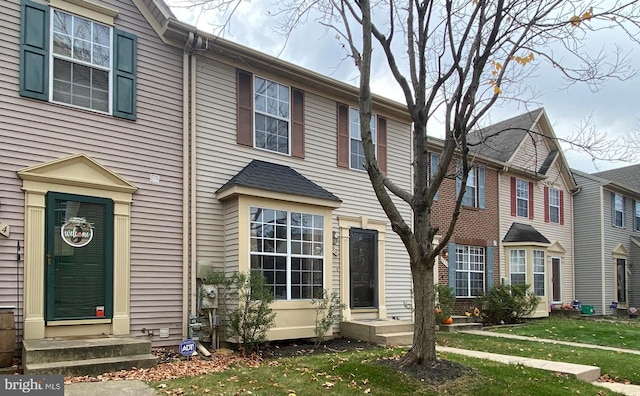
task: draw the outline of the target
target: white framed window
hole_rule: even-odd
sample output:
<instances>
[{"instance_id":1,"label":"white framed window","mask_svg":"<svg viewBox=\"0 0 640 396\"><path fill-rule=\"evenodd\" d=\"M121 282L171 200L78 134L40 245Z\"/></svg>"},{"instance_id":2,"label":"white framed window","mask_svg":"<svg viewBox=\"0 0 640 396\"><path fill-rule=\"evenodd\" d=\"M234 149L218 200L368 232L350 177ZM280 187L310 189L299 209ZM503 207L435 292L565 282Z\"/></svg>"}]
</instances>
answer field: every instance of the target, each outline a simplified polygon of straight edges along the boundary
<instances>
[{"instance_id":1,"label":"white framed window","mask_svg":"<svg viewBox=\"0 0 640 396\"><path fill-rule=\"evenodd\" d=\"M625 214L624 201L624 197L621 195L613 193L612 196L613 200L612 205L613 203L613 225L619 227L623 227L625 226L624 222Z\"/></svg>"},{"instance_id":2,"label":"white framed window","mask_svg":"<svg viewBox=\"0 0 640 396\"><path fill-rule=\"evenodd\" d=\"M517 216L524 217L529 217L529 184L526 180L516 179L516 212Z\"/></svg>"},{"instance_id":3,"label":"white framed window","mask_svg":"<svg viewBox=\"0 0 640 396\"><path fill-rule=\"evenodd\" d=\"M526 284L526 251L523 249L515 249L510 251L509 261L510 275L510 281L511 285L522 284Z\"/></svg>"},{"instance_id":4,"label":"white framed window","mask_svg":"<svg viewBox=\"0 0 640 396\"><path fill-rule=\"evenodd\" d=\"M364 165L366 161L362 140L360 126L360 114L358 109L351 107L349 109L349 118L350 164L350 168L358 170L365 171ZM376 152L377 137L376 130L376 115L372 115L370 122L371 134L372 141L374 145L374 152Z\"/></svg>"},{"instance_id":5,"label":"white framed window","mask_svg":"<svg viewBox=\"0 0 640 396\"><path fill-rule=\"evenodd\" d=\"M277 300L294 300L315 298L323 289L324 259L324 217L320 215L256 207L250 207L250 269L261 271Z\"/></svg>"},{"instance_id":6,"label":"white framed window","mask_svg":"<svg viewBox=\"0 0 640 396\"><path fill-rule=\"evenodd\" d=\"M469 169L466 186L465 193L462 200L462 205L470 207L477 207L478 200L477 197L477 192L478 190L477 185L476 168L473 167Z\"/></svg>"},{"instance_id":7,"label":"white framed window","mask_svg":"<svg viewBox=\"0 0 640 396\"><path fill-rule=\"evenodd\" d=\"M533 286L534 292L536 296L542 296L546 295L545 280L545 255L544 251L540 250L533 250Z\"/></svg>"},{"instance_id":8,"label":"white framed window","mask_svg":"<svg viewBox=\"0 0 640 396\"><path fill-rule=\"evenodd\" d=\"M52 9L51 16L51 34L50 79L50 97L51 101L107 113L111 113L112 64L112 27L56 9Z\"/></svg>"},{"instance_id":9,"label":"white framed window","mask_svg":"<svg viewBox=\"0 0 640 396\"><path fill-rule=\"evenodd\" d=\"M258 76L254 76L254 147L263 149L283 154L290 154L290 87Z\"/></svg>"},{"instance_id":10,"label":"white framed window","mask_svg":"<svg viewBox=\"0 0 640 396\"><path fill-rule=\"evenodd\" d=\"M455 258L456 272L455 289L456 297L474 297L485 290L485 248L481 247L460 245L456 245Z\"/></svg>"},{"instance_id":11,"label":"white framed window","mask_svg":"<svg viewBox=\"0 0 640 396\"><path fill-rule=\"evenodd\" d=\"M548 200L549 204L549 222L554 223L560 223L560 191L553 188L549 188L548 192L549 192Z\"/></svg>"},{"instance_id":12,"label":"white framed window","mask_svg":"<svg viewBox=\"0 0 640 396\"><path fill-rule=\"evenodd\" d=\"M640 231L640 201L634 201L634 231Z\"/></svg>"}]
</instances>

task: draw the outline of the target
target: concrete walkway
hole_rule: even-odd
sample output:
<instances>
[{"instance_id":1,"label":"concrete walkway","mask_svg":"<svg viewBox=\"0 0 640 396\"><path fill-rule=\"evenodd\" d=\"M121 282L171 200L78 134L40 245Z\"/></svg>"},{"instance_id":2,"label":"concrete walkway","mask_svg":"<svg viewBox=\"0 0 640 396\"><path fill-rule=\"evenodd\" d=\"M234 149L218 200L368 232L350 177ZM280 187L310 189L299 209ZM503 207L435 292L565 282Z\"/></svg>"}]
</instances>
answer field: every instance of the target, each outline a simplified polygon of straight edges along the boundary
<instances>
[{"instance_id":1,"label":"concrete walkway","mask_svg":"<svg viewBox=\"0 0 640 396\"><path fill-rule=\"evenodd\" d=\"M138 380L124 380L122 381L115 381L93 382L77 383L69 384L64 386L64 395L69 396L154 396L159 395L152 388L142 381Z\"/></svg>"}]
</instances>

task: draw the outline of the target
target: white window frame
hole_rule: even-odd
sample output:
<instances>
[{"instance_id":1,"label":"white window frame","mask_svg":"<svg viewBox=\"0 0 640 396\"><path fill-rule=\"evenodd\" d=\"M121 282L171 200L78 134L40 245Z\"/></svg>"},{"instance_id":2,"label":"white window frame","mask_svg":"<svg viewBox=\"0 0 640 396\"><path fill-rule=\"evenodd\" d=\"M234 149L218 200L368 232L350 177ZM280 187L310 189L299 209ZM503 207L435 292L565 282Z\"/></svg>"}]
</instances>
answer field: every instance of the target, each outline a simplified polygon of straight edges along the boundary
<instances>
[{"instance_id":1,"label":"white window frame","mask_svg":"<svg viewBox=\"0 0 640 396\"><path fill-rule=\"evenodd\" d=\"M516 178L516 215L519 217L529 217L530 210L529 205L529 183L528 181ZM519 202L526 202L526 214L521 214Z\"/></svg>"},{"instance_id":2,"label":"white window frame","mask_svg":"<svg viewBox=\"0 0 640 396\"><path fill-rule=\"evenodd\" d=\"M278 271L286 271L285 292L286 297L275 291L277 286L282 287L283 282L276 282L277 270L274 259L273 278L273 283L268 280L266 275L267 284L271 286L276 301L294 301L309 300L316 297L316 293L324 288L325 265L324 216L316 213L304 213L297 211L256 206L252 205L249 209L249 269L263 272L264 268L256 268L253 264L253 257L267 256L285 258L285 268ZM274 220L280 211L286 213L286 222L282 223L259 221L253 218L253 210L271 211L275 212ZM269 229L270 226L277 227L286 227L286 235L284 239L274 227L273 237L267 238L259 235L258 228L261 227ZM302 287L311 287L313 293L308 297L302 297L302 291L299 297L293 297L293 290L295 286ZM304 270L302 264L299 270L294 270L294 260L306 261L311 264L311 269ZM313 268L314 261L321 261L320 279L319 283L313 281L314 276L319 272ZM295 224L292 219L295 215L306 216L311 223ZM305 232L300 232L300 239L294 239L294 229L311 231L309 239L304 239ZM265 251L264 240L273 241L273 251ZM311 283L302 283L303 273L308 273L311 280ZM301 282L294 284L294 272L299 272ZM278 251L277 242L285 242ZM304 251L305 246L310 247L310 253ZM299 251L294 252L298 244ZM257 248L259 243L262 248Z\"/></svg>"},{"instance_id":3,"label":"white window frame","mask_svg":"<svg viewBox=\"0 0 640 396\"><path fill-rule=\"evenodd\" d=\"M113 101L113 67L114 57L113 48L114 44L113 39L113 27L85 16L74 14L64 10L55 8L50 8L49 44L50 48L49 55L49 101L53 103L94 112L111 115L113 111L112 107ZM72 20L81 19L89 21L92 25L92 33L94 24L106 27L109 31L109 66L107 67L60 54L56 54L54 44L55 34L54 30L56 13L62 13L71 16ZM55 59L59 59L74 64L85 66L94 69L105 71L108 73L108 86L107 84L108 96L107 111L96 109L62 101L54 100L54 65ZM92 40L89 44L93 44ZM73 40L71 45L73 46Z\"/></svg>"},{"instance_id":4,"label":"white window frame","mask_svg":"<svg viewBox=\"0 0 640 396\"><path fill-rule=\"evenodd\" d=\"M476 167L471 167L468 172L467 181L464 194L462 200L462 206L477 208L479 203L478 190L478 173ZM472 199L471 203L467 202Z\"/></svg>"},{"instance_id":5,"label":"white window frame","mask_svg":"<svg viewBox=\"0 0 640 396\"><path fill-rule=\"evenodd\" d=\"M350 169L358 170L366 173L366 169L358 164L353 164L352 157L354 148L357 143L362 150L362 156L364 156L364 151L360 127L360 114L359 109L353 107L349 107L349 165ZM377 157L377 116L373 113L370 120L371 134L372 140L374 147L374 153Z\"/></svg>"},{"instance_id":6,"label":"white window frame","mask_svg":"<svg viewBox=\"0 0 640 396\"><path fill-rule=\"evenodd\" d=\"M522 284L526 284L526 280L527 278L526 273L527 269L526 262L526 249L511 249L509 255L510 285ZM521 281L514 282L514 275L519 275L523 276L523 280Z\"/></svg>"},{"instance_id":7,"label":"white window frame","mask_svg":"<svg viewBox=\"0 0 640 396\"><path fill-rule=\"evenodd\" d=\"M640 231L640 201L636 200L637 201L634 201L634 227L634 231Z\"/></svg>"},{"instance_id":8,"label":"white window frame","mask_svg":"<svg viewBox=\"0 0 640 396\"><path fill-rule=\"evenodd\" d=\"M536 296L546 296L546 286L545 263L545 252L542 250L533 250L533 291Z\"/></svg>"},{"instance_id":9,"label":"white window frame","mask_svg":"<svg viewBox=\"0 0 640 396\"><path fill-rule=\"evenodd\" d=\"M548 188L548 202L549 218L549 222L559 224L560 222L560 190L553 188ZM554 211L557 217L554 219Z\"/></svg>"},{"instance_id":10,"label":"white window frame","mask_svg":"<svg viewBox=\"0 0 640 396\"><path fill-rule=\"evenodd\" d=\"M252 83L253 87L252 97L253 99L253 140L254 148L283 155L291 155L291 130L292 122L291 118L292 106L292 91L290 86L278 82L258 75L254 75ZM278 145L276 142L276 150L267 147L267 140L265 136L265 147L258 146L258 134L256 118L258 115L266 118L267 120L271 118L277 121L287 122L287 152L278 151ZM265 84L276 84L278 88L276 92L279 92L280 86L286 88L288 97L287 100L287 113L288 117L284 117L278 114L273 114L269 112L266 103L270 99L282 102L279 97L270 97L266 95L266 85L265 86L265 94L257 94L258 80L264 80ZM265 96L265 110L258 110L257 100L257 96Z\"/></svg>"},{"instance_id":11,"label":"white window frame","mask_svg":"<svg viewBox=\"0 0 640 396\"><path fill-rule=\"evenodd\" d=\"M481 290L485 292L486 288L485 274L486 268L486 262L485 247L461 245L456 244L455 253L456 277L455 283L456 285L454 292L458 298L472 298L477 296L477 291L481 288L472 288L472 274L476 275L480 274L480 278L482 285ZM458 294L459 289L458 285L459 279L458 274L466 274L465 284L466 293Z\"/></svg>"},{"instance_id":12,"label":"white window frame","mask_svg":"<svg viewBox=\"0 0 640 396\"><path fill-rule=\"evenodd\" d=\"M614 213L613 226L623 228L625 227L625 213L624 196L613 192L613 197L612 201L613 209ZM618 213L620 213L621 219L620 225L618 223ZM620 201L620 208L618 208L618 197Z\"/></svg>"}]
</instances>

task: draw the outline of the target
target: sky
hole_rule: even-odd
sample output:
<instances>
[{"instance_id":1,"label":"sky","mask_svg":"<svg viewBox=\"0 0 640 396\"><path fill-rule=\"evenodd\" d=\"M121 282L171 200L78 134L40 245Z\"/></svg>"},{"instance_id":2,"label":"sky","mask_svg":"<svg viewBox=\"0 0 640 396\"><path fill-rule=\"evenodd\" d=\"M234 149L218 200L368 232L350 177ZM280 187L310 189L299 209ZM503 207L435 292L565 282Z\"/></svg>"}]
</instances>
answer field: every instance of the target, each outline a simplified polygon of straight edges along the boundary
<instances>
[{"instance_id":1,"label":"sky","mask_svg":"<svg viewBox=\"0 0 640 396\"><path fill-rule=\"evenodd\" d=\"M183 6L191 0L167 0L177 18L209 33L219 34L224 38L349 84L358 85L358 70L342 48L342 43L336 39L335 32L329 31L314 20L308 20L286 37L275 29L279 18L273 15L272 0L241 0L231 19L219 11L196 12ZM565 86L557 71L548 66L538 68L528 82L540 95L526 105L514 103L506 106L494 107L490 114L490 124L543 106L558 138L566 138L576 131L590 118L598 131L614 139L640 129L640 107L637 101L637 91L640 86L640 77L628 81L608 80L596 93L585 85ZM371 81L373 93L404 103L404 98L397 84L389 72L385 61L380 57L374 64ZM570 167L584 172L591 173L630 165L637 162L626 162L592 161L589 155L581 151L571 149L565 142L561 144ZM640 65L640 48L636 48L621 32L606 31L584 43L594 54L602 49L612 53L612 42L619 43L629 52L633 64ZM437 137L443 137L443 133L434 128L429 133ZM223 20L229 22L222 34L219 26ZM640 162L640 154L635 161Z\"/></svg>"}]
</instances>

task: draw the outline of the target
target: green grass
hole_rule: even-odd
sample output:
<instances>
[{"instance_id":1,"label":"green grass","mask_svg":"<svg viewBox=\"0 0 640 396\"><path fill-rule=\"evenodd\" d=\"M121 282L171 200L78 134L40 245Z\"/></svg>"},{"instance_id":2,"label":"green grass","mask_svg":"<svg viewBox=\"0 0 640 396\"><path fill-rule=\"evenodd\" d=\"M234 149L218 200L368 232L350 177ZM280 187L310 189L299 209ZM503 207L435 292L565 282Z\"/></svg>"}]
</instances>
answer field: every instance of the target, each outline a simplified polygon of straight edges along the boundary
<instances>
[{"instance_id":1,"label":"green grass","mask_svg":"<svg viewBox=\"0 0 640 396\"><path fill-rule=\"evenodd\" d=\"M473 369L472 373L436 386L419 381L391 368L374 363L381 358L399 357L404 353L405 349L377 349L365 351L287 358L266 361L258 368L236 367L224 372L174 380L152 383L155 388L162 383L168 386L162 390L168 394L201 395L346 395L363 394L386 395L438 395L442 394L463 395L527 395L596 394L600 389L588 383L549 372L513 365L507 365L455 355L447 355L447 359L457 362Z\"/></svg>"},{"instance_id":2,"label":"green grass","mask_svg":"<svg viewBox=\"0 0 640 396\"><path fill-rule=\"evenodd\" d=\"M524 326L494 329L495 332L505 333L542 338L607 346L630 349L640 350L640 322L634 321L594 320L559 318L546 318L526 321Z\"/></svg>"},{"instance_id":3,"label":"green grass","mask_svg":"<svg viewBox=\"0 0 640 396\"><path fill-rule=\"evenodd\" d=\"M640 384L640 355L622 353L610 351L531 341L523 341L487 336L458 333L443 333L438 335L438 344L440 345L466 349L546 360L597 366L601 368L601 375L607 374L613 378L617 377L622 380L628 380L635 384Z\"/></svg>"}]
</instances>

